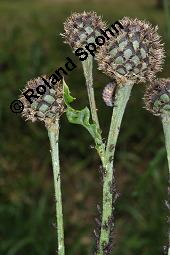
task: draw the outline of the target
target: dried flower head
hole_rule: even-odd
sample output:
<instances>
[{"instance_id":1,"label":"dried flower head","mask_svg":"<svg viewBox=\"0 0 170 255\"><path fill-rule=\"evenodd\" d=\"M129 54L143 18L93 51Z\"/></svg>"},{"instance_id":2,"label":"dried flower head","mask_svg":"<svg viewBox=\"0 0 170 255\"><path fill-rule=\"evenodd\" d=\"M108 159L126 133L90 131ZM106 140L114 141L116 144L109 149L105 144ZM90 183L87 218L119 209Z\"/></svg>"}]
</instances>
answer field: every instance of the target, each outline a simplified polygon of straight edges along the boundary
<instances>
[{"instance_id":1,"label":"dried flower head","mask_svg":"<svg viewBox=\"0 0 170 255\"><path fill-rule=\"evenodd\" d=\"M99 69L111 77L115 77L117 80L124 81L130 80L136 82L144 82L147 80L151 81L155 76L156 73L161 70L162 65L164 57L164 51L163 46L160 41L160 37L157 32L158 27L153 27L148 23L141 21L137 19L129 19L128 17L124 17L120 22L124 28L120 31L118 36L114 36L109 39L103 46L99 47L98 52L96 56L98 63Z\"/></svg>"},{"instance_id":2,"label":"dried flower head","mask_svg":"<svg viewBox=\"0 0 170 255\"><path fill-rule=\"evenodd\" d=\"M153 113L154 115L158 116L162 114L169 113L170 115L170 79L157 79L150 85L146 91L144 96L144 100L146 105L146 109Z\"/></svg>"},{"instance_id":3,"label":"dried flower head","mask_svg":"<svg viewBox=\"0 0 170 255\"><path fill-rule=\"evenodd\" d=\"M24 109L22 113L22 116L26 118L26 120L30 120L33 122L38 121L36 120L44 121L47 125L54 122L56 118L60 116L63 112L64 110L63 95L63 91L62 86L60 82L58 82L54 85L51 84L49 78L48 80L47 76L42 76L34 79L27 82L27 86L26 87L22 92L20 99L24 105ZM23 93L27 91L29 89L33 89L38 97L39 98L33 98L33 102L31 103L27 100L23 94ZM39 85L41 91L41 85L45 86L46 90L45 93L38 93L36 89ZM45 84L43 79L42 78L43 78L49 83L52 88L50 88Z\"/></svg>"},{"instance_id":4,"label":"dried flower head","mask_svg":"<svg viewBox=\"0 0 170 255\"><path fill-rule=\"evenodd\" d=\"M62 35L65 40L65 43L68 43L74 50L81 47L85 46L87 43L91 43L95 41L95 38L101 34L100 29L105 29L106 25L102 20L100 16L99 16L94 12L85 12L81 13L74 13L68 18L64 24L64 29L65 33L63 34Z\"/></svg>"},{"instance_id":5,"label":"dried flower head","mask_svg":"<svg viewBox=\"0 0 170 255\"><path fill-rule=\"evenodd\" d=\"M105 87L102 94L103 99L106 105L112 107L113 105L115 92L117 83L114 81L115 82L108 83Z\"/></svg>"}]
</instances>

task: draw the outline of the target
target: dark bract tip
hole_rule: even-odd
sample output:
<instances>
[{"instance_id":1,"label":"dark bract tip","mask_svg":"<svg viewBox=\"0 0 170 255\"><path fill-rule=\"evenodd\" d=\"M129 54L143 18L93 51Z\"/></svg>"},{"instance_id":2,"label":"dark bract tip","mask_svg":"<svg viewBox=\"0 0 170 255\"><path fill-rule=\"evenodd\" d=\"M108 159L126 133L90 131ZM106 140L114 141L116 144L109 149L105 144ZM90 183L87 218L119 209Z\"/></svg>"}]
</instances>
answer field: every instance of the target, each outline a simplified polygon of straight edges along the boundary
<instances>
[{"instance_id":1,"label":"dark bract tip","mask_svg":"<svg viewBox=\"0 0 170 255\"><path fill-rule=\"evenodd\" d=\"M47 123L51 123L62 114L64 110L63 93L63 89L61 83L62 82L57 82L55 85L51 84L50 80L45 76L41 76L43 77L38 77L34 79L27 82L27 85L19 98L24 105L24 109L22 113L22 116L26 118L26 120L30 120L34 122L38 120L43 121L47 124Z\"/></svg>"},{"instance_id":2,"label":"dark bract tip","mask_svg":"<svg viewBox=\"0 0 170 255\"><path fill-rule=\"evenodd\" d=\"M157 116L168 113L169 115L170 113L170 79L156 79L155 81L151 83L151 84L147 89L144 96L145 106L146 104L146 109L153 113L153 114Z\"/></svg>"}]
</instances>

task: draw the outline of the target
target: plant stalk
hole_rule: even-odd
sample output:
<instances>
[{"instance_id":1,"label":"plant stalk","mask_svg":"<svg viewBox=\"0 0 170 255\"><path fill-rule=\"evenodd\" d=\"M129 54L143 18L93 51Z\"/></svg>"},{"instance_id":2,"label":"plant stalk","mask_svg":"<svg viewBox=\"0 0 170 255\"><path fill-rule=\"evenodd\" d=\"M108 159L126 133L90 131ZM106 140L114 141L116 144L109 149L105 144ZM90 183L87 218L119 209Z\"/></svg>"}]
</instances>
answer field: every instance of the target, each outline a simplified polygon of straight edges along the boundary
<instances>
[{"instance_id":1,"label":"plant stalk","mask_svg":"<svg viewBox=\"0 0 170 255\"><path fill-rule=\"evenodd\" d=\"M63 219L62 204L61 185L60 173L59 156L59 149L58 145L59 135L59 119L56 119L56 120L55 124L51 125L48 129L48 134L50 142L51 148L51 153L53 170L54 186L55 193L56 213L57 228L58 248L58 255L64 255L65 253L64 242L64 238Z\"/></svg>"},{"instance_id":2,"label":"plant stalk","mask_svg":"<svg viewBox=\"0 0 170 255\"><path fill-rule=\"evenodd\" d=\"M86 79L86 84L88 95L90 107L91 114L93 122L95 123L98 130L98 137L96 141L96 148L98 152L102 162L103 162L104 158L105 150L105 144L104 144L102 139L100 126L98 118L97 110L96 105L94 92L93 83L93 58L90 54L86 60L82 62L83 69L84 73L85 81Z\"/></svg>"},{"instance_id":3,"label":"plant stalk","mask_svg":"<svg viewBox=\"0 0 170 255\"><path fill-rule=\"evenodd\" d=\"M170 197L169 199L170 191L170 186L169 188L170 182L170 114L166 114L162 116L163 130L164 130L165 142L167 154L168 164L169 168L168 187L168 204L170 207ZM168 237L169 241L168 250L168 255L170 255L170 229L168 229ZM169 220L170 222L170 218L168 215L168 222L170 225Z\"/></svg>"},{"instance_id":4,"label":"plant stalk","mask_svg":"<svg viewBox=\"0 0 170 255\"><path fill-rule=\"evenodd\" d=\"M98 117L97 112L95 100L94 90L93 85L93 72L92 74L93 66L93 58L90 54L86 60L82 62L83 69L86 82L87 89L89 100L90 107L92 116L92 121L96 123L98 129L100 129Z\"/></svg>"},{"instance_id":5,"label":"plant stalk","mask_svg":"<svg viewBox=\"0 0 170 255\"><path fill-rule=\"evenodd\" d=\"M97 255L109 254L111 243L111 236L114 225L113 213L114 209L114 203L117 197L117 194L115 188L115 180L113 166L115 149L118 137L123 116L127 103L129 99L133 84L132 82L128 82L127 84L119 85L118 90L117 88L115 99L111 122L106 150L105 157L105 161L103 165L104 170L103 177L103 203L102 214L101 229L99 241L97 251Z\"/></svg>"}]
</instances>

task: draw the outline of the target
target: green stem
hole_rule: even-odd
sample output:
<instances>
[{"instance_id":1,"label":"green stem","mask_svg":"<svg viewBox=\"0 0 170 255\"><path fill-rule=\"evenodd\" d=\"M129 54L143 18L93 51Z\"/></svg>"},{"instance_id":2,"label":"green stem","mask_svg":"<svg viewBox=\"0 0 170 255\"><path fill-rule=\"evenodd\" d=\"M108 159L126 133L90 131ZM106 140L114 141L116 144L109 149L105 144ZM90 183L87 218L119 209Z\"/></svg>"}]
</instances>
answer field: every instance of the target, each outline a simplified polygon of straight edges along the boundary
<instances>
[{"instance_id":1,"label":"green stem","mask_svg":"<svg viewBox=\"0 0 170 255\"><path fill-rule=\"evenodd\" d=\"M111 123L107 144L105 157L105 161L103 165L104 170L103 183L103 200L102 217L100 237L98 246L97 255L102 255L106 254L109 248L111 235L111 231L114 226L113 216L113 212L114 208L113 209L114 202L116 198L116 193L114 185L115 181L114 173L113 169L113 165L115 149L120 128L124 112L128 101L130 96L131 90L133 86L133 82L129 82L119 87L118 88L116 94L115 99Z\"/></svg>"},{"instance_id":2,"label":"green stem","mask_svg":"<svg viewBox=\"0 0 170 255\"><path fill-rule=\"evenodd\" d=\"M58 255L63 255L65 254L64 243L64 236L63 221L62 204L61 185L60 174L59 155L58 141L59 139L59 119L56 119L56 123L48 128L48 132L51 148L52 164L53 168L54 186L55 192L56 212L57 228L58 248Z\"/></svg>"},{"instance_id":3,"label":"green stem","mask_svg":"<svg viewBox=\"0 0 170 255\"><path fill-rule=\"evenodd\" d=\"M93 76L92 72L93 68L93 58L94 57L90 56L86 59L88 60L83 61L82 63L84 74L86 81L87 90L88 94L90 107L92 116L92 120L96 123L98 129L100 129L98 118L96 106L94 93L93 82Z\"/></svg>"},{"instance_id":4,"label":"green stem","mask_svg":"<svg viewBox=\"0 0 170 255\"><path fill-rule=\"evenodd\" d=\"M162 116L162 120L164 132L165 138L165 143L166 147L167 155L169 170L169 175L168 182L170 185L170 114L166 114ZM169 240L168 255L170 255L170 229L168 231L169 233L169 237L168 235ZM169 192L170 187L168 187L168 201L170 204L169 194L170 190Z\"/></svg>"},{"instance_id":5,"label":"green stem","mask_svg":"<svg viewBox=\"0 0 170 255\"><path fill-rule=\"evenodd\" d=\"M96 148L98 152L102 162L103 162L105 151L105 144L104 144L102 139L100 126L99 122L98 117L96 106L94 91L93 84L93 58L91 55L86 59L88 60L83 61L82 64L85 78L89 101L91 114L93 122L95 123L98 131L98 137L95 137L98 139L95 139L96 144Z\"/></svg>"}]
</instances>

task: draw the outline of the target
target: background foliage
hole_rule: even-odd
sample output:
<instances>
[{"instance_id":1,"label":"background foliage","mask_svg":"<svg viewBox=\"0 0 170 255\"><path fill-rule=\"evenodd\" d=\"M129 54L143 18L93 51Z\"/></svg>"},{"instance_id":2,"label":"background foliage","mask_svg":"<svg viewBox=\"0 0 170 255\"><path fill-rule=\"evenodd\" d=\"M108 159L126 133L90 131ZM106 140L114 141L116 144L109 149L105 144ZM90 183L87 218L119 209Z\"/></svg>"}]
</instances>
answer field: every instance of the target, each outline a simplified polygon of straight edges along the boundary
<instances>
[{"instance_id":1,"label":"background foliage","mask_svg":"<svg viewBox=\"0 0 170 255\"><path fill-rule=\"evenodd\" d=\"M45 73L52 74L55 69L65 64L67 55L73 58L78 66L66 79L77 102L77 107L81 108L88 104L84 78L83 78L81 65L72 53L70 47L62 43L62 37L58 34L63 32L63 22L73 11L95 10L111 23L125 16L135 17L148 20L154 25L158 24L165 43L167 59L160 77L168 77L170 69L170 41L168 41L168 26L165 11L153 0L127 0L83 1L28 0L0 0L0 84L1 88L0 99L0 191L1 195L0 204L0 255L54 255L56 248L56 239L53 183L48 139L46 130L41 123L34 123L24 122L19 115L12 113L9 108L10 103L18 96L28 80ZM157 255L163 254L163 248L167 243L166 210L165 205L168 167L161 124L159 119L146 112L142 99L144 90L144 85L134 87L122 125L116 156L117 185L120 193L116 208L116 217L117 223L114 235L117 241L113 254L129 255L133 254L148 255ZM102 196L101 192L102 188L99 176L99 161L90 137L86 131L81 127L69 124L64 116L61 124L60 147L66 244L66 254L73 255L91 254L94 248L93 230L95 226L94 218L98 216L96 206L101 200ZM94 72L97 103L104 137L106 137L110 120L111 110L105 106L101 98L102 89L109 79L94 67Z\"/></svg>"}]
</instances>

